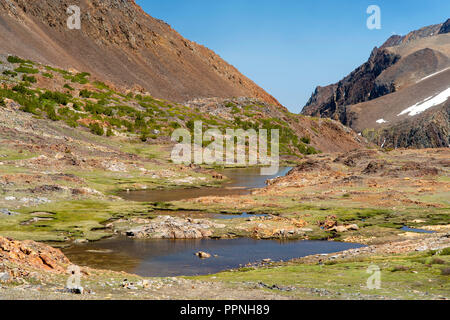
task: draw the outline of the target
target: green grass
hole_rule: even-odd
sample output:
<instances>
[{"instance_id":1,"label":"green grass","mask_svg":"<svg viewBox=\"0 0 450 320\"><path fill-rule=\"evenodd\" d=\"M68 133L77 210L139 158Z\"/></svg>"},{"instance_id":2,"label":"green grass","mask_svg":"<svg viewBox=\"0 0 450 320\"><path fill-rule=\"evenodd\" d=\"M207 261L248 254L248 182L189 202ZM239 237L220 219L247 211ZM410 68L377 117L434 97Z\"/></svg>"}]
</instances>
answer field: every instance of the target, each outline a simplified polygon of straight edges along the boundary
<instances>
[{"instance_id":1,"label":"green grass","mask_svg":"<svg viewBox=\"0 0 450 320\"><path fill-rule=\"evenodd\" d=\"M144 204L121 201L114 202L108 201L84 200L78 201L65 201L41 205L36 207L19 209L20 215L0 218L0 235L5 236L9 236L19 240L30 239L38 241L66 241L69 239L86 239L94 241L113 235L110 231L104 229L103 223L115 217L120 217L148 212ZM51 213L52 220L46 221L41 221L27 225L21 225L21 223L30 220L33 212L46 212Z\"/></svg>"},{"instance_id":2,"label":"green grass","mask_svg":"<svg viewBox=\"0 0 450 320\"><path fill-rule=\"evenodd\" d=\"M27 151L23 151L15 149L10 149L6 147L2 146L0 146L0 161L12 161L28 159L29 159L34 157L38 155Z\"/></svg>"},{"instance_id":3,"label":"green grass","mask_svg":"<svg viewBox=\"0 0 450 320\"><path fill-rule=\"evenodd\" d=\"M228 282L237 285L241 283L255 283L262 282L268 285L291 286L298 288L287 295L305 295L306 289L321 289L326 290L330 293L324 297L329 299L338 298L357 299L372 296L407 299L435 299L443 296L448 298L450 291L450 277L442 275L442 260L445 265L450 265L450 256L439 256L440 264L428 264L427 256L431 253L413 253L408 255L390 255L335 261L331 264L320 265L295 262L285 263L270 267L256 269L248 268L239 270L235 272L225 272L209 276L191 277L200 280ZM368 290L367 285L367 280L370 275L366 271L370 265L377 265L381 270L381 290Z\"/></svg>"}]
</instances>

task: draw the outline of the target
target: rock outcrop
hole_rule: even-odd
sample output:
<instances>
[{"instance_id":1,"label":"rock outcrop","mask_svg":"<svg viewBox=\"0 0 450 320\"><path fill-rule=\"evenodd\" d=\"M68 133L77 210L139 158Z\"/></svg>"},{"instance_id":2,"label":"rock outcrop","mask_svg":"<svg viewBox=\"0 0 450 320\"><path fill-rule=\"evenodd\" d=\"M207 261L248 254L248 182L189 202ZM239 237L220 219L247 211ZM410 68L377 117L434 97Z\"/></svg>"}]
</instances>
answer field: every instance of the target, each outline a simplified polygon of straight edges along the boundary
<instances>
[{"instance_id":1,"label":"rock outcrop","mask_svg":"<svg viewBox=\"0 0 450 320\"><path fill-rule=\"evenodd\" d=\"M450 19L448 19L442 26L439 32L439 34L441 34L450 33Z\"/></svg>"},{"instance_id":2,"label":"rock outcrop","mask_svg":"<svg viewBox=\"0 0 450 320\"><path fill-rule=\"evenodd\" d=\"M449 19L445 23L429 26L412 32L404 36L393 35L379 48L374 49L368 61L336 84L317 88L304 108L301 114L338 120L345 125L350 127L379 146L392 148L405 147L424 148L449 146L449 130L448 101L443 97L432 103L428 101L440 95L445 95L450 85L450 48ZM421 110L409 114L405 111L414 107Z\"/></svg>"},{"instance_id":3,"label":"rock outcrop","mask_svg":"<svg viewBox=\"0 0 450 320\"><path fill-rule=\"evenodd\" d=\"M375 48L372 53L368 61L345 78L336 84L323 88L317 88L301 113L307 115L325 117L340 121L347 126L348 123L346 106L370 100L395 91L393 86L382 84L376 82L377 77L385 70L396 63L401 58L397 55L391 53L386 50Z\"/></svg>"},{"instance_id":4,"label":"rock outcrop","mask_svg":"<svg viewBox=\"0 0 450 320\"><path fill-rule=\"evenodd\" d=\"M214 228L220 227L207 220L186 219L167 216L159 216L146 225L140 226L132 229L124 233L129 237L141 239L145 238L160 239L196 239L207 238L213 235Z\"/></svg>"},{"instance_id":5,"label":"rock outcrop","mask_svg":"<svg viewBox=\"0 0 450 320\"><path fill-rule=\"evenodd\" d=\"M70 262L66 256L59 250L44 244L28 240L22 241L16 241L8 238L0 237L0 262L7 262L22 267L28 267L44 271L48 271L58 273L65 273Z\"/></svg>"}]
</instances>

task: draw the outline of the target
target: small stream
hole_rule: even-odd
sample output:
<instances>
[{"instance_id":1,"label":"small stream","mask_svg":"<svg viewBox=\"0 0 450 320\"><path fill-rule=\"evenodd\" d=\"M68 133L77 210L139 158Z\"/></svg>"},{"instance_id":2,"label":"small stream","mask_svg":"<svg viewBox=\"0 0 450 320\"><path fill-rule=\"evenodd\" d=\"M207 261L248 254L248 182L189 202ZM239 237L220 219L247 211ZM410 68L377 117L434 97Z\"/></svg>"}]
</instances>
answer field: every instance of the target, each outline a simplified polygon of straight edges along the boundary
<instances>
[{"instance_id":1,"label":"small stream","mask_svg":"<svg viewBox=\"0 0 450 320\"><path fill-rule=\"evenodd\" d=\"M412 228L405 226L400 229L403 231L417 233L422 233L431 234L435 233L434 231L424 230L425 229Z\"/></svg>"},{"instance_id":2,"label":"small stream","mask_svg":"<svg viewBox=\"0 0 450 320\"><path fill-rule=\"evenodd\" d=\"M79 265L102 269L128 272L143 276L154 277L205 275L235 268L265 259L272 259L273 261L288 260L314 254L332 253L349 249L363 247L359 244L321 241L294 241L260 240L244 238L230 240L226 239L215 240L211 239L191 240L139 240L121 237L84 244L75 245L63 250L70 260ZM232 181L220 188L205 188L174 190L150 190L125 192L120 195L127 200L146 202L164 202L197 198L204 196L214 196L250 194L252 189L263 188L267 179L271 179L286 175L292 168L284 167L274 176L260 176L260 168L230 169L223 170L223 174L229 177ZM232 215L204 214L202 218L226 219L243 218L253 216L246 213L239 215ZM212 254L212 258L201 260L194 254L199 251L203 251ZM192 214L180 212L180 217Z\"/></svg>"}]
</instances>

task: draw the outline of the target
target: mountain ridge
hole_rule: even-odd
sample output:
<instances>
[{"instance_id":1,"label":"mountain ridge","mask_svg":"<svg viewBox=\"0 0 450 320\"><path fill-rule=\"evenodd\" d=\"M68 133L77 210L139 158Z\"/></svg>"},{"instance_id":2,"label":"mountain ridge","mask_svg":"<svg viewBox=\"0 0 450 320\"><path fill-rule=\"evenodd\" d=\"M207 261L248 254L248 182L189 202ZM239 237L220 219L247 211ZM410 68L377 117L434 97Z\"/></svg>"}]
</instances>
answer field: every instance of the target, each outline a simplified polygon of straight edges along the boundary
<instances>
[{"instance_id":1,"label":"mountain ridge","mask_svg":"<svg viewBox=\"0 0 450 320\"><path fill-rule=\"evenodd\" d=\"M89 72L103 80L108 80L118 85L135 89L142 92L146 91L158 98L179 102L206 97L218 97L225 98L243 96L253 97L269 103L282 106L277 100L209 49L184 38L166 23L147 14L132 0L98 0L60 1L54 0L44 1L8 0L0 3L0 39L4 44L0 50L3 53L12 54L46 64L51 64L66 69L72 68ZM66 25L67 17L66 8L73 4L81 7L81 30L69 30Z\"/></svg>"},{"instance_id":2,"label":"mountain ridge","mask_svg":"<svg viewBox=\"0 0 450 320\"><path fill-rule=\"evenodd\" d=\"M411 32L404 36L392 36L380 47L373 50L368 61L338 82L324 87L318 86L301 112L304 115L328 118L340 121L379 145L391 147L414 147L419 148L446 147L450 145L448 112L449 100L440 101L450 86L450 48L449 19L445 23L429 26ZM415 108L423 108L418 111L407 114L405 110Z\"/></svg>"}]
</instances>

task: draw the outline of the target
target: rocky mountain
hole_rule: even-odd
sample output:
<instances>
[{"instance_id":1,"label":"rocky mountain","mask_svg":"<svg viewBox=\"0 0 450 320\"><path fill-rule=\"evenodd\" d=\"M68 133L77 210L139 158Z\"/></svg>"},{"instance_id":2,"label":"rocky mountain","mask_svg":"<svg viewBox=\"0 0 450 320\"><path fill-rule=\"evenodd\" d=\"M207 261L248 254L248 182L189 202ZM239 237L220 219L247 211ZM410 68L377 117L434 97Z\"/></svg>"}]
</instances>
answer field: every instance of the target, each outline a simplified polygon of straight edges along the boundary
<instances>
[{"instance_id":1,"label":"rocky mountain","mask_svg":"<svg viewBox=\"0 0 450 320\"><path fill-rule=\"evenodd\" d=\"M367 142L348 128L336 121L316 119L292 114L271 96L211 51L182 37L163 22L149 16L131 0L34 1L16 0L0 1L0 107L15 111L16 117L23 111L67 126L110 138L117 137L154 144L168 144L172 131L181 127L192 129L194 121L202 121L205 128L279 129L281 133L281 155L296 160L300 156L320 152L348 151L366 146ZM69 4L78 4L81 9L81 30L69 30L66 23L67 15L66 10Z\"/></svg>"},{"instance_id":2,"label":"rocky mountain","mask_svg":"<svg viewBox=\"0 0 450 320\"><path fill-rule=\"evenodd\" d=\"M368 61L336 84L317 88L304 108L302 114L335 119L352 128L379 145L386 147L446 147L450 145L449 135L450 93L450 19L444 23L430 26L412 32L405 36L392 36L380 47L373 50Z\"/></svg>"},{"instance_id":3,"label":"rocky mountain","mask_svg":"<svg viewBox=\"0 0 450 320\"><path fill-rule=\"evenodd\" d=\"M75 69L89 72L97 78L143 92L148 91L152 96L177 102L184 102L195 98L208 97L234 97L243 96L256 98L272 104L279 105L278 101L209 49L184 38L165 23L148 15L132 0L52 0L40 1L18 0L1 0L0 5L0 53L17 55L44 64L66 69ZM71 30L66 26L69 15L66 11L70 5L78 5L81 10L81 30Z\"/></svg>"}]
</instances>

